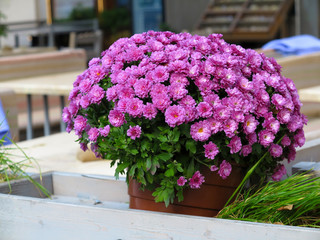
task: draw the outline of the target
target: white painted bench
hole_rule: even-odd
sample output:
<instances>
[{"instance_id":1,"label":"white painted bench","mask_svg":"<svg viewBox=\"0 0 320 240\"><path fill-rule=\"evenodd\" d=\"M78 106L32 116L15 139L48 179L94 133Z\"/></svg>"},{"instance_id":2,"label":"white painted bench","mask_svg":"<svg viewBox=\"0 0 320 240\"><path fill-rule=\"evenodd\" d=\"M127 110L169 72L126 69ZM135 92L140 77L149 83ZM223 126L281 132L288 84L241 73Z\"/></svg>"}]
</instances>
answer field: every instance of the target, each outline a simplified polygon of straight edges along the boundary
<instances>
[{"instance_id":1,"label":"white painted bench","mask_svg":"<svg viewBox=\"0 0 320 240\"><path fill-rule=\"evenodd\" d=\"M0 221L5 224L0 224L1 238L13 240L39 240L44 238L48 240L67 239L87 240L92 239L99 240L112 239L123 240L127 239L138 240L146 239L203 240L215 239L224 240L269 240L273 239L282 240L299 240L303 239L314 240L320 240L320 230L318 229L278 225L219 219L215 218L190 216L129 209L128 204L127 186L123 179L118 181L105 177L97 176L59 173L55 172L44 176L43 181L54 194L52 200L44 198L37 198L38 193L29 183L12 183L13 195L0 194ZM3 184L0 191L4 192L8 190Z\"/></svg>"}]
</instances>

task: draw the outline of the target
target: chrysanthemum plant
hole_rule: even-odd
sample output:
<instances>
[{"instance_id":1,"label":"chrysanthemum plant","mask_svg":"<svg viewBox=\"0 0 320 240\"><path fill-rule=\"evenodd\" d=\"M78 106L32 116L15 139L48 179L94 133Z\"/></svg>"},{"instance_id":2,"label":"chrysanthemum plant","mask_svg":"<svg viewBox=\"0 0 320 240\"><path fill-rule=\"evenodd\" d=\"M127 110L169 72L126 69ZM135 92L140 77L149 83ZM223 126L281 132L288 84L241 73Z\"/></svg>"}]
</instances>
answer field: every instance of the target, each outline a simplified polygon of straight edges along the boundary
<instances>
[{"instance_id":1,"label":"chrysanthemum plant","mask_svg":"<svg viewBox=\"0 0 320 240\"><path fill-rule=\"evenodd\" d=\"M100 58L90 60L88 69L78 76L69 97L70 105L64 109L63 118L67 125L67 131L74 129L82 149L86 150L89 143L95 154L116 163L115 177L126 172L127 180L134 179L140 183L141 187L151 190L156 202L172 203L174 199L183 200L183 190L187 188L200 188L205 179L201 172L202 167L210 168L213 174L218 174L224 179L228 177L232 170L232 163L240 164L248 168L260 161L254 172L263 176L272 175L274 180L279 180L285 172L284 166L278 163L284 159L291 161L295 158L295 148L305 143L303 126L307 121L305 116L300 113L301 104L293 81L281 75L281 68L273 58L269 58L251 49L245 49L240 46L226 43L220 34L213 34L206 37L184 33L158 32L150 31L116 41L110 48L102 53Z\"/></svg>"}]
</instances>

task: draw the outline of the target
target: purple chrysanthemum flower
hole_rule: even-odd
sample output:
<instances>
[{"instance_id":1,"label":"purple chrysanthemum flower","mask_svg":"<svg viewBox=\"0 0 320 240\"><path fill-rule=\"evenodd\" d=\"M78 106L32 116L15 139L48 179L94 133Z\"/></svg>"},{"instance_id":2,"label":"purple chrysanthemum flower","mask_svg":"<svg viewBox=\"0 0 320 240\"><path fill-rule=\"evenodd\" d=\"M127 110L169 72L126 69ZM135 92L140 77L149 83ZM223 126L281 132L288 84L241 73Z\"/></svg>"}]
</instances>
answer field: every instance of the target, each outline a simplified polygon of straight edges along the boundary
<instances>
[{"instance_id":1,"label":"purple chrysanthemum flower","mask_svg":"<svg viewBox=\"0 0 320 240\"><path fill-rule=\"evenodd\" d=\"M205 157L209 158L210 159L214 159L215 157L219 152L219 150L216 144L211 141L209 143L204 145L205 151Z\"/></svg>"},{"instance_id":2,"label":"purple chrysanthemum flower","mask_svg":"<svg viewBox=\"0 0 320 240\"><path fill-rule=\"evenodd\" d=\"M297 130L302 128L303 127L303 123L301 117L300 117L297 115L292 115L290 120L288 124L287 125L288 128L290 132L295 132Z\"/></svg>"},{"instance_id":3,"label":"purple chrysanthemum flower","mask_svg":"<svg viewBox=\"0 0 320 240\"><path fill-rule=\"evenodd\" d=\"M117 103L115 109L116 109L124 113L126 112L128 101L129 103L131 99L127 98L122 98L124 99L120 99Z\"/></svg>"},{"instance_id":4,"label":"purple chrysanthemum flower","mask_svg":"<svg viewBox=\"0 0 320 240\"><path fill-rule=\"evenodd\" d=\"M279 131L280 127L280 122L277 120L273 118L269 118L271 119L265 120L264 124L263 122L263 127L264 127L268 130L275 134Z\"/></svg>"},{"instance_id":5,"label":"purple chrysanthemum flower","mask_svg":"<svg viewBox=\"0 0 320 240\"><path fill-rule=\"evenodd\" d=\"M167 87L164 85L160 83L156 83L158 84L155 84L151 87L150 96L153 98L157 96L158 95L163 95L161 94L167 95L168 91Z\"/></svg>"},{"instance_id":6,"label":"purple chrysanthemum flower","mask_svg":"<svg viewBox=\"0 0 320 240\"><path fill-rule=\"evenodd\" d=\"M212 94L208 95L204 97L204 101L208 103L213 107L217 106L222 103L221 102L221 101L218 95L216 94Z\"/></svg>"},{"instance_id":7,"label":"purple chrysanthemum flower","mask_svg":"<svg viewBox=\"0 0 320 240\"><path fill-rule=\"evenodd\" d=\"M118 127L122 126L125 120L125 117L123 113L118 110L111 110L109 113L108 119L109 119L110 124L116 127Z\"/></svg>"},{"instance_id":8,"label":"purple chrysanthemum flower","mask_svg":"<svg viewBox=\"0 0 320 240\"><path fill-rule=\"evenodd\" d=\"M127 104L127 108L126 110L131 116L136 117L140 117L142 115L143 109L143 101L137 98L130 99Z\"/></svg>"},{"instance_id":9,"label":"purple chrysanthemum flower","mask_svg":"<svg viewBox=\"0 0 320 240\"><path fill-rule=\"evenodd\" d=\"M273 133L271 131L265 130L261 130L263 131L260 131L258 135L259 137L259 143L265 147L268 147L273 141L275 137Z\"/></svg>"},{"instance_id":10,"label":"purple chrysanthemum flower","mask_svg":"<svg viewBox=\"0 0 320 240\"><path fill-rule=\"evenodd\" d=\"M257 142L257 134L255 133L250 133L252 134L248 134L246 137L250 145L252 145Z\"/></svg>"},{"instance_id":11,"label":"purple chrysanthemum flower","mask_svg":"<svg viewBox=\"0 0 320 240\"><path fill-rule=\"evenodd\" d=\"M231 119L228 119L223 126L223 129L227 137L232 138L235 134L238 127L238 123L235 121Z\"/></svg>"},{"instance_id":12,"label":"purple chrysanthemum flower","mask_svg":"<svg viewBox=\"0 0 320 240\"><path fill-rule=\"evenodd\" d=\"M177 105L173 105L173 106L168 107L166 111L165 112L165 121L170 127L174 127L181 124L185 121L185 109L181 106Z\"/></svg>"},{"instance_id":13,"label":"purple chrysanthemum flower","mask_svg":"<svg viewBox=\"0 0 320 240\"><path fill-rule=\"evenodd\" d=\"M182 99L179 101L179 104L183 106L188 108L191 107L195 107L196 105L196 103L194 99L189 95L186 96Z\"/></svg>"},{"instance_id":14,"label":"purple chrysanthemum flower","mask_svg":"<svg viewBox=\"0 0 320 240\"><path fill-rule=\"evenodd\" d=\"M223 160L219 167L219 169L218 173L222 179L225 179L231 174L232 168L231 164L225 160Z\"/></svg>"},{"instance_id":15,"label":"purple chrysanthemum flower","mask_svg":"<svg viewBox=\"0 0 320 240\"><path fill-rule=\"evenodd\" d=\"M285 168L284 165L280 164L278 165L276 166L278 167L276 167L272 176L273 181L280 181L283 176L287 173Z\"/></svg>"},{"instance_id":16,"label":"purple chrysanthemum flower","mask_svg":"<svg viewBox=\"0 0 320 240\"><path fill-rule=\"evenodd\" d=\"M243 147L242 145L241 154L243 156L248 156L252 151L252 145L244 145Z\"/></svg>"},{"instance_id":17,"label":"purple chrysanthemum flower","mask_svg":"<svg viewBox=\"0 0 320 240\"><path fill-rule=\"evenodd\" d=\"M288 146L291 144L291 140L290 139L286 134L281 141L281 144L284 146Z\"/></svg>"},{"instance_id":18,"label":"purple chrysanthemum flower","mask_svg":"<svg viewBox=\"0 0 320 240\"><path fill-rule=\"evenodd\" d=\"M229 108L228 107L221 104L217 106L216 105L214 112L214 118L218 119L223 121L229 118L231 113Z\"/></svg>"},{"instance_id":19,"label":"purple chrysanthemum flower","mask_svg":"<svg viewBox=\"0 0 320 240\"><path fill-rule=\"evenodd\" d=\"M100 135L104 137L107 137L109 135L110 129L110 125L106 125L104 128L100 128L99 131Z\"/></svg>"},{"instance_id":20,"label":"purple chrysanthemum flower","mask_svg":"<svg viewBox=\"0 0 320 240\"><path fill-rule=\"evenodd\" d=\"M153 104L148 102L145 106L144 104L143 111L143 116L146 118L150 120L156 117L157 113L157 109L155 108Z\"/></svg>"},{"instance_id":21,"label":"purple chrysanthemum flower","mask_svg":"<svg viewBox=\"0 0 320 240\"><path fill-rule=\"evenodd\" d=\"M105 91L100 87L97 85L96 85L92 87L89 93L89 96L92 103L100 103L102 99L105 95Z\"/></svg>"},{"instance_id":22,"label":"purple chrysanthemum flower","mask_svg":"<svg viewBox=\"0 0 320 240\"><path fill-rule=\"evenodd\" d=\"M128 98L130 99L134 97L135 96L135 92L134 91L131 87L125 86L122 87L117 89L120 91L117 94L119 99L123 99Z\"/></svg>"},{"instance_id":23,"label":"purple chrysanthemum flower","mask_svg":"<svg viewBox=\"0 0 320 240\"><path fill-rule=\"evenodd\" d=\"M230 153L232 154L236 153L240 151L242 146L241 140L239 136L235 136L229 141L231 142L227 145L230 149Z\"/></svg>"},{"instance_id":24,"label":"purple chrysanthemum flower","mask_svg":"<svg viewBox=\"0 0 320 240\"><path fill-rule=\"evenodd\" d=\"M79 133L83 131L84 130L85 130L87 123L87 119L80 115L78 115L74 120L74 127L75 131Z\"/></svg>"},{"instance_id":25,"label":"purple chrysanthemum flower","mask_svg":"<svg viewBox=\"0 0 320 240\"><path fill-rule=\"evenodd\" d=\"M201 122L197 122L192 125L191 124L190 133L192 138L197 141L204 141L208 140L211 135L211 132L210 127L206 122L202 121Z\"/></svg>"},{"instance_id":26,"label":"purple chrysanthemum flower","mask_svg":"<svg viewBox=\"0 0 320 240\"><path fill-rule=\"evenodd\" d=\"M245 117L243 128L245 133L247 134L251 134L252 133L256 130L258 123L258 121L251 115L249 115Z\"/></svg>"},{"instance_id":27,"label":"purple chrysanthemum flower","mask_svg":"<svg viewBox=\"0 0 320 240\"><path fill-rule=\"evenodd\" d=\"M282 109L278 112L277 117L277 118L280 122L282 124L288 123L290 121L291 115L290 111L287 109Z\"/></svg>"},{"instance_id":28,"label":"purple chrysanthemum flower","mask_svg":"<svg viewBox=\"0 0 320 240\"><path fill-rule=\"evenodd\" d=\"M177 83L183 84L184 86L189 85L189 82L187 78L186 78L184 74L173 73L172 75L171 73L170 80L170 84Z\"/></svg>"},{"instance_id":29,"label":"purple chrysanthemum flower","mask_svg":"<svg viewBox=\"0 0 320 240\"><path fill-rule=\"evenodd\" d=\"M80 92L85 94L88 93L90 90L92 85L92 81L91 80L87 78L87 79L82 80L79 85L79 90L82 91Z\"/></svg>"},{"instance_id":30,"label":"purple chrysanthemum flower","mask_svg":"<svg viewBox=\"0 0 320 240\"><path fill-rule=\"evenodd\" d=\"M169 76L169 74L167 68L163 66L159 66L155 68L153 72L153 75L152 75L155 82L163 82L167 80L168 80Z\"/></svg>"},{"instance_id":31,"label":"purple chrysanthemum flower","mask_svg":"<svg viewBox=\"0 0 320 240\"><path fill-rule=\"evenodd\" d=\"M210 171L212 171L213 172L218 170L219 169L216 165L212 165L211 167L210 165Z\"/></svg>"},{"instance_id":32,"label":"purple chrysanthemum flower","mask_svg":"<svg viewBox=\"0 0 320 240\"><path fill-rule=\"evenodd\" d=\"M93 58L89 61L88 65L89 67L100 64L101 60L100 62L100 58Z\"/></svg>"},{"instance_id":33,"label":"purple chrysanthemum flower","mask_svg":"<svg viewBox=\"0 0 320 240\"><path fill-rule=\"evenodd\" d=\"M81 97L80 102L80 106L85 109L89 107L88 106L92 103L90 101L91 99L89 95L85 95Z\"/></svg>"},{"instance_id":34,"label":"purple chrysanthemum flower","mask_svg":"<svg viewBox=\"0 0 320 240\"><path fill-rule=\"evenodd\" d=\"M161 51L155 51L157 52L152 52L151 57L150 55L150 59L151 61L161 63L166 61L167 59L167 57L165 53Z\"/></svg>"},{"instance_id":35,"label":"purple chrysanthemum flower","mask_svg":"<svg viewBox=\"0 0 320 240\"><path fill-rule=\"evenodd\" d=\"M294 137L294 146L296 147L300 146L298 147L302 147L304 144L306 139L305 138L304 131L301 129L299 129L296 133L296 135Z\"/></svg>"},{"instance_id":36,"label":"purple chrysanthemum flower","mask_svg":"<svg viewBox=\"0 0 320 240\"><path fill-rule=\"evenodd\" d=\"M108 102L109 101L114 101L118 96L119 85L115 85L107 89L106 94Z\"/></svg>"},{"instance_id":37,"label":"purple chrysanthemum flower","mask_svg":"<svg viewBox=\"0 0 320 240\"><path fill-rule=\"evenodd\" d=\"M274 157L280 157L282 155L283 151L282 147L281 146L277 144L271 143L270 146L269 151L271 156Z\"/></svg>"},{"instance_id":38,"label":"purple chrysanthemum flower","mask_svg":"<svg viewBox=\"0 0 320 240\"><path fill-rule=\"evenodd\" d=\"M293 145L290 145L289 148L289 152L287 157L288 163L289 163L295 160L296 154L296 150Z\"/></svg>"},{"instance_id":39,"label":"purple chrysanthemum flower","mask_svg":"<svg viewBox=\"0 0 320 240\"><path fill-rule=\"evenodd\" d=\"M271 99L272 104L274 104L277 109L281 108L284 104L285 106L286 100L282 95L278 94L274 94L272 97L272 101Z\"/></svg>"},{"instance_id":40,"label":"purple chrysanthemum flower","mask_svg":"<svg viewBox=\"0 0 320 240\"><path fill-rule=\"evenodd\" d=\"M133 87L134 87L134 91L137 96L141 98L143 98L147 97L150 89L150 85L151 86L149 81L145 79L141 79L137 81L136 82Z\"/></svg>"},{"instance_id":41,"label":"purple chrysanthemum flower","mask_svg":"<svg viewBox=\"0 0 320 240\"><path fill-rule=\"evenodd\" d=\"M212 115L212 108L209 103L205 102L200 102L197 107L197 109L196 107L198 113L200 117L207 118L211 117Z\"/></svg>"},{"instance_id":42,"label":"purple chrysanthemum flower","mask_svg":"<svg viewBox=\"0 0 320 240\"><path fill-rule=\"evenodd\" d=\"M68 109L71 115L74 116L76 115L79 109L79 103L75 102L77 101L72 101L69 106Z\"/></svg>"},{"instance_id":43,"label":"purple chrysanthemum flower","mask_svg":"<svg viewBox=\"0 0 320 240\"><path fill-rule=\"evenodd\" d=\"M184 186L187 181L188 180L184 177L182 176L181 175L177 181L177 185L180 186Z\"/></svg>"},{"instance_id":44,"label":"purple chrysanthemum flower","mask_svg":"<svg viewBox=\"0 0 320 240\"><path fill-rule=\"evenodd\" d=\"M184 84L180 83L174 83L170 85L168 89L171 97L174 101L179 100L186 96L188 92L188 90L186 89Z\"/></svg>"},{"instance_id":45,"label":"purple chrysanthemum flower","mask_svg":"<svg viewBox=\"0 0 320 240\"><path fill-rule=\"evenodd\" d=\"M103 67L99 65L95 65L90 68L90 79L94 81L94 83L97 83L98 82L105 77L106 73L104 68Z\"/></svg>"},{"instance_id":46,"label":"purple chrysanthemum flower","mask_svg":"<svg viewBox=\"0 0 320 240\"><path fill-rule=\"evenodd\" d=\"M62 116L62 120L66 123L69 123L71 121L71 117L72 117L70 112L68 108L66 107L64 107Z\"/></svg>"},{"instance_id":47,"label":"purple chrysanthemum flower","mask_svg":"<svg viewBox=\"0 0 320 240\"><path fill-rule=\"evenodd\" d=\"M86 143L80 143L80 149L84 151L88 150L88 147Z\"/></svg>"},{"instance_id":48,"label":"purple chrysanthemum flower","mask_svg":"<svg viewBox=\"0 0 320 240\"><path fill-rule=\"evenodd\" d=\"M220 131L221 130L221 126L222 126L221 122L213 118L212 118L205 120L209 126L212 133L213 134L214 134Z\"/></svg>"},{"instance_id":49,"label":"purple chrysanthemum flower","mask_svg":"<svg viewBox=\"0 0 320 240\"><path fill-rule=\"evenodd\" d=\"M88 132L88 137L90 141L95 142L96 142L98 137L99 137L99 132L98 128L91 128Z\"/></svg>"},{"instance_id":50,"label":"purple chrysanthemum flower","mask_svg":"<svg viewBox=\"0 0 320 240\"><path fill-rule=\"evenodd\" d=\"M205 182L204 176L198 171L196 171L192 177L192 178L189 179L189 184L192 189L196 189L201 187L199 186L201 186L203 182Z\"/></svg>"},{"instance_id":51,"label":"purple chrysanthemum flower","mask_svg":"<svg viewBox=\"0 0 320 240\"><path fill-rule=\"evenodd\" d=\"M153 105L158 109L161 111L163 111L169 107L171 103L170 99L167 94L160 94L156 95L156 96L152 98Z\"/></svg>"},{"instance_id":52,"label":"purple chrysanthemum flower","mask_svg":"<svg viewBox=\"0 0 320 240\"><path fill-rule=\"evenodd\" d=\"M242 77L241 79L240 77L239 85L241 88L242 89L248 91L252 90L253 89L252 82L251 82L246 78Z\"/></svg>"},{"instance_id":53,"label":"purple chrysanthemum flower","mask_svg":"<svg viewBox=\"0 0 320 240\"><path fill-rule=\"evenodd\" d=\"M140 138L141 132L141 127L137 125L135 126L130 126L128 130L127 131L127 137L128 135L131 139L135 140L136 138Z\"/></svg>"}]
</instances>

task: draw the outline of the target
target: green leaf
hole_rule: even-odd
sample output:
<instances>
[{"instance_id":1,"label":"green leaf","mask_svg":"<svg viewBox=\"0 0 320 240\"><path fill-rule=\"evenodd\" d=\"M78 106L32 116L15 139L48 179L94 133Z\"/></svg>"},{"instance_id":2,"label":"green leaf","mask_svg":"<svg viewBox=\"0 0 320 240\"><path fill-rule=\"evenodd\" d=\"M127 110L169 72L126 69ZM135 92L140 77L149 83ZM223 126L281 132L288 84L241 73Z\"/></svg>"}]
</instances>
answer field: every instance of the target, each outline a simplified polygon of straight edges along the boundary
<instances>
[{"instance_id":1,"label":"green leaf","mask_svg":"<svg viewBox=\"0 0 320 240\"><path fill-rule=\"evenodd\" d=\"M184 171L182 167L180 166L181 165L177 166L177 171L182 172Z\"/></svg>"},{"instance_id":2,"label":"green leaf","mask_svg":"<svg viewBox=\"0 0 320 240\"><path fill-rule=\"evenodd\" d=\"M196 145L194 141L192 140L188 140L186 143L186 149L192 153L193 154L197 153L196 152Z\"/></svg>"},{"instance_id":3,"label":"green leaf","mask_svg":"<svg viewBox=\"0 0 320 240\"><path fill-rule=\"evenodd\" d=\"M172 148L168 143L164 142L165 143L161 143L160 146L161 150L167 150L167 151Z\"/></svg>"},{"instance_id":4,"label":"green leaf","mask_svg":"<svg viewBox=\"0 0 320 240\"><path fill-rule=\"evenodd\" d=\"M139 153L140 152L136 149L128 149L128 151L130 154L135 155Z\"/></svg>"},{"instance_id":5,"label":"green leaf","mask_svg":"<svg viewBox=\"0 0 320 240\"><path fill-rule=\"evenodd\" d=\"M168 141L167 137L163 135L160 135L156 138L162 142L167 142Z\"/></svg>"},{"instance_id":6,"label":"green leaf","mask_svg":"<svg viewBox=\"0 0 320 240\"><path fill-rule=\"evenodd\" d=\"M144 136L145 136L151 141L155 136L152 134L144 134Z\"/></svg>"},{"instance_id":7,"label":"green leaf","mask_svg":"<svg viewBox=\"0 0 320 240\"><path fill-rule=\"evenodd\" d=\"M175 172L173 168L170 168L167 170L166 171L164 174L166 177L170 177L174 176Z\"/></svg>"},{"instance_id":8,"label":"green leaf","mask_svg":"<svg viewBox=\"0 0 320 240\"><path fill-rule=\"evenodd\" d=\"M255 143L255 145L254 143L252 147L253 147L252 151L253 149L253 152L255 152L259 155L261 155L262 151L262 146L259 144Z\"/></svg>"},{"instance_id":9,"label":"green leaf","mask_svg":"<svg viewBox=\"0 0 320 240\"><path fill-rule=\"evenodd\" d=\"M153 176L155 174L157 170L157 166L154 164L153 164L150 170L150 172Z\"/></svg>"},{"instance_id":10,"label":"green leaf","mask_svg":"<svg viewBox=\"0 0 320 240\"><path fill-rule=\"evenodd\" d=\"M178 128L174 128L173 133L173 142L175 143L179 141L180 136L180 132Z\"/></svg>"},{"instance_id":11,"label":"green leaf","mask_svg":"<svg viewBox=\"0 0 320 240\"><path fill-rule=\"evenodd\" d=\"M164 200L166 208L167 207L169 206L170 201L167 191L165 191Z\"/></svg>"},{"instance_id":12,"label":"green leaf","mask_svg":"<svg viewBox=\"0 0 320 240\"><path fill-rule=\"evenodd\" d=\"M180 128L181 130L181 134L185 135L187 138L190 138L190 126L187 124L183 124L183 126L182 124Z\"/></svg>"},{"instance_id":13,"label":"green leaf","mask_svg":"<svg viewBox=\"0 0 320 240\"><path fill-rule=\"evenodd\" d=\"M135 171L137 167L136 163L135 165L132 165L129 170L129 174L130 176L134 176L135 175Z\"/></svg>"},{"instance_id":14,"label":"green leaf","mask_svg":"<svg viewBox=\"0 0 320 240\"><path fill-rule=\"evenodd\" d=\"M116 171L121 172L127 168L130 164L130 162L124 162L120 164L119 163L116 169Z\"/></svg>"},{"instance_id":15,"label":"green leaf","mask_svg":"<svg viewBox=\"0 0 320 240\"><path fill-rule=\"evenodd\" d=\"M152 173L147 172L146 175L147 181L151 184L153 183L153 179L154 180L152 175L150 174Z\"/></svg>"},{"instance_id":16,"label":"green leaf","mask_svg":"<svg viewBox=\"0 0 320 240\"><path fill-rule=\"evenodd\" d=\"M179 189L176 194L177 198L178 196L178 200L179 202L183 201L183 190L181 189Z\"/></svg>"},{"instance_id":17,"label":"green leaf","mask_svg":"<svg viewBox=\"0 0 320 240\"><path fill-rule=\"evenodd\" d=\"M194 160L191 160L187 170L187 175L188 179L190 176L191 178L194 173Z\"/></svg>"},{"instance_id":18,"label":"green leaf","mask_svg":"<svg viewBox=\"0 0 320 240\"><path fill-rule=\"evenodd\" d=\"M149 149L151 145L150 141L149 141L145 139L141 142L141 149L142 151L147 150Z\"/></svg>"},{"instance_id":19,"label":"green leaf","mask_svg":"<svg viewBox=\"0 0 320 240\"><path fill-rule=\"evenodd\" d=\"M173 154L171 153L166 152L162 152L161 154L156 155L157 158L162 160L165 161L166 161L172 158Z\"/></svg>"},{"instance_id":20,"label":"green leaf","mask_svg":"<svg viewBox=\"0 0 320 240\"><path fill-rule=\"evenodd\" d=\"M149 170L151 168L152 164L151 158L147 158L146 163L146 169Z\"/></svg>"}]
</instances>

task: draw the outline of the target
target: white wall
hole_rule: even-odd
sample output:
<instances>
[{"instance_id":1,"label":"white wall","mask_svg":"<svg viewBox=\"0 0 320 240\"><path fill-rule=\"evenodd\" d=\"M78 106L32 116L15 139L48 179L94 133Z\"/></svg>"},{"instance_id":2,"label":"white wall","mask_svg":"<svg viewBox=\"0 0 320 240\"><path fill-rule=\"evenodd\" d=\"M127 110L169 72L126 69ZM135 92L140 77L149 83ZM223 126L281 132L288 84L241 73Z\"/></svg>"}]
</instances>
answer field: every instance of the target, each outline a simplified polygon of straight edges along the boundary
<instances>
[{"instance_id":1,"label":"white wall","mask_svg":"<svg viewBox=\"0 0 320 240\"><path fill-rule=\"evenodd\" d=\"M7 18L2 22L10 23L14 22L29 21L33 21L37 20L36 7L36 0L0 0L0 10Z\"/></svg>"},{"instance_id":2,"label":"white wall","mask_svg":"<svg viewBox=\"0 0 320 240\"><path fill-rule=\"evenodd\" d=\"M46 20L46 0L0 0L0 11L7 17L1 22L11 24L9 23L26 22L33 21ZM9 46L13 47L15 43L14 37L15 33L8 32L7 37L0 37L0 47ZM19 42L20 46L28 46L30 43L28 37L28 33L20 33L19 36Z\"/></svg>"}]
</instances>

